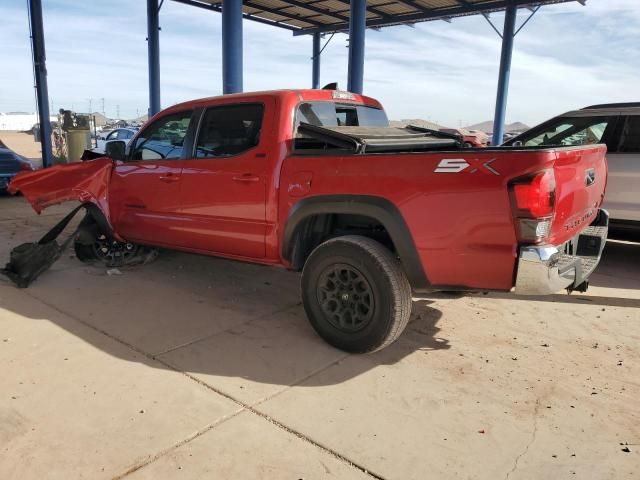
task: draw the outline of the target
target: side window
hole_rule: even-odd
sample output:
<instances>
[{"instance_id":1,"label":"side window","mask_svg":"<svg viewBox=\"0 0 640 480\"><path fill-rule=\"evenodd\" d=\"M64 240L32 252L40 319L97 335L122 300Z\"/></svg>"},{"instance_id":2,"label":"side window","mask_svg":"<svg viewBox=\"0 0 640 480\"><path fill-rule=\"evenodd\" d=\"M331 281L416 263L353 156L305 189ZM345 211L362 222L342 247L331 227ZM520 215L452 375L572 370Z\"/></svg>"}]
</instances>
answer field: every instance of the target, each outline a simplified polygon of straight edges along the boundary
<instances>
[{"instance_id":1,"label":"side window","mask_svg":"<svg viewBox=\"0 0 640 480\"><path fill-rule=\"evenodd\" d=\"M115 130L109 134L108 135L106 138L107 141L112 140L116 140L118 137L118 130Z\"/></svg>"},{"instance_id":2,"label":"side window","mask_svg":"<svg viewBox=\"0 0 640 480\"><path fill-rule=\"evenodd\" d=\"M562 145L566 146L595 144L600 143L609 124L612 120L612 117L578 117L561 118L530 134L529 138L523 138L524 146Z\"/></svg>"},{"instance_id":3,"label":"side window","mask_svg":"<svg viewBox=\"0 0 640 480\"><path fill-rule=\"evenodd\" d=\"M196 145L196 158L225 157L239 154L258 145L261 131L264 108L262 104L240 104L208 108L202 121Z\"/></svg>"},{"instance_id":4,"label":"side window","mask_svg":"<svg viewBox=\"0 0 640 480\"><path fill-rule=\"evenodd\" d=\"M192 114L191 110L187 111L168 115L157 120L146 128L137 139L130 158L135 161L140 160L178 159L182 157L184 141L189 125Z\"/></svg>"},{"instance_id":5,"label":"side window","mask_svg":"<svg viewBox=\"0 0 640 480\"><path fill-rule=\"evenodd\" d=\"M122 130L119 132L118 139L126 140L131 138L132 136L132 132L128 130Z\"/></svg>"},{"instance_id":6,"label":"side window","mask_svg":"<svg viewBox=\"0 0 640 480\"><path fill-rule=\"evenodd\" d=\"M620 153L633 153L640 152L640 116L629 116L623 128L619 150Z\"/></svg>"}]
</instances>

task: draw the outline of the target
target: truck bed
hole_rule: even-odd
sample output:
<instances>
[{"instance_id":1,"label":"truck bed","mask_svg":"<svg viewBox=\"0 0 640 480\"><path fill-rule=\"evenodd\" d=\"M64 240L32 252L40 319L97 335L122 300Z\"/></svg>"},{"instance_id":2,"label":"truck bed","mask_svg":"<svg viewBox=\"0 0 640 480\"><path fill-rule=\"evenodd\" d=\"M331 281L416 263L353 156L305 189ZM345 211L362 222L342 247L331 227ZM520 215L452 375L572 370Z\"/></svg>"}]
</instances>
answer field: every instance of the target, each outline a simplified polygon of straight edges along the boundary
<instances>
[{"instance_id":1,"label":"truck bed","mask_svg":"<svg viewBox=\"0 0 640 480\"><path fill-rule=\"evenodd\" d=\"M453 135L416 127L369 127L353 126L321 127L305 123L302 123L298 128L298 133L304 135L296 139L296 151L302 150L317 149L320 143L323 148L330 147L345 149L351 153L367 154L365 153L402 152L456 150L461 148L461 142Z\"/></svg>"}]
</instances>

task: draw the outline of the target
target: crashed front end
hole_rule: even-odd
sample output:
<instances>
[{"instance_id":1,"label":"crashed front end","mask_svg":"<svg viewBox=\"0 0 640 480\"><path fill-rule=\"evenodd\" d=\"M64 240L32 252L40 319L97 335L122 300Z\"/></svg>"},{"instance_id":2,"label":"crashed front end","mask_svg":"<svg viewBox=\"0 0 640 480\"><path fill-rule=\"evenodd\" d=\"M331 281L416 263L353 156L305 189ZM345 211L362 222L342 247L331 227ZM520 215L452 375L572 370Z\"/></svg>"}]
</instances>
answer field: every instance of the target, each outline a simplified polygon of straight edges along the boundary
<instances>
[{"instance_id":1,"label":"crashed front end","mask_svg":"<svg viewBox=\"0 0 640 480\"><path fill-rule=\"evenodd\" d=\"M82 203L92 203L99 208L107 219L109 211L108 202L108 192L109 182L113 166L113 160L105 157L90 161L55 166L38 171L21 173L17 175L9 185L9 192L13 194L20 192L38 213L50 206L68 201L78 201Z\"/></svg>"},{"instance_id":2,"label":"crashed front end","mask_svg":"<svg viewBox=\"0 0 640 480\"><path fill-rule=\"evenodd\" d=\"M110 230L108 223L108 186L113 163L110 159L104 158L89 162L55 166L44 170L19 174L9 186L9 192L13 194L20 192L29 202L37 213L50 206L68 201L76 201L81 203L59 222L37 242L24 243L11 250L9 262L0 272L5 275L19 287L25 288L56 261L71 241L75 238L76 232L72 233L61 245L56 240L79 210L85 209L87 213L103 223L103 227Z\"/></svg>"}]
</instances>

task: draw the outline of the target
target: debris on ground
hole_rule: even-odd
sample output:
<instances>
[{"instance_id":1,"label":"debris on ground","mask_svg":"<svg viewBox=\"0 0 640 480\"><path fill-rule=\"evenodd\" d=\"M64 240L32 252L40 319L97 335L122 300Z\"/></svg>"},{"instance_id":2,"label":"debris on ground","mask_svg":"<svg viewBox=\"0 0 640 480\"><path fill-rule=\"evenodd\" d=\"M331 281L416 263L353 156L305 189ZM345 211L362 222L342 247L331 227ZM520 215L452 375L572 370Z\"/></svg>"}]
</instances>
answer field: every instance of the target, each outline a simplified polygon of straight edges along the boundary
<instances>
[{"instance_id":1,"label":"debris on ground","mask_svg":"<svg viewBox=\"0 0 640 480\"><path fill-rule=\"evenodd\" d=\"M61 245L56 240L72 219L83 206L81 205L74 209L58 223L37 242L28 243L24 243L11 250L9 263L0 272L5 275L15 284L20 288L26 288L40 275L47 270L58 260L73 238L75 233L69 236Z\"/></svg>"},{"instance_id":2,"label":"debris on ground","mask_svg":"<svg viewBox=\"0 0 640 480\"><path fill-rule=\"evenodd\" d=\"M11 250L9 263L0 272L6 276L19 288L26 288L45 271L49 269L62 255L71 242L75 241L76 254L69 254L69 258L77 258L85 263L92 263L95 259L111 269L107 271L107 275L122 275L120 271L114 267L146 264L154 260L159 255L159 249L129 243L119 242L104 234L100 234L95 224L85 224L91 213L91 209L96 207L90 204L83 204L76 207L38 241L19 245ZM77 228L60 244L56 241L80 209L87 210L87 215ZM95 250L99 246L100 256Z\"/></svg>"}]
</instances>

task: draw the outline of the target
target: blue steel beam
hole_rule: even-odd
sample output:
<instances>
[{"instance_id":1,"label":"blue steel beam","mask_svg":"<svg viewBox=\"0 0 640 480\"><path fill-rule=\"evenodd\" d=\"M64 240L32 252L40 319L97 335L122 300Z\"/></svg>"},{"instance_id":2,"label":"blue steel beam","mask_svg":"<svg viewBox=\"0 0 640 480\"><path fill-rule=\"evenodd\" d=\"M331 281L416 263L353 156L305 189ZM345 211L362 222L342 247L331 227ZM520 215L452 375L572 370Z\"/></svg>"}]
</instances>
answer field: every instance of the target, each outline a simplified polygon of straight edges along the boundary
<instances>
[{"instance_id":1,"label":"blue steel beam","mask_svg":"<svg viewBox=\"0 0 640 480\"><path fill-rule=\"evenodd\" d=\"M499 145L503 143L504 130L507 100L513 48L515 32L515 26L517 10L517 6L510 6L506 8L504 26L502 36L502 47L497 92L493 130L493 134L492 145Z\"/></svg>"},{"instance_id":2,"label":"blue steel beam","mask_svg":"<svg viewBox=\"0 0 640 480\"><path fill-rule=\"evenodd\" d=\"M42 9L41 0L29 0L29 14L31 33L34 72L38 114L39 114L40 136L43 166L45 168L51 165L53 161L52 147L51 142L51 130L49 104L47 80L46 60L44 36Z\"/></svg>"},{"instance_id":3,"label":"blue steel beam","mask_svg":"<svg viewBox=\"0 0 640 480\"><path fill-rule=\"evenodd\" d=\"M366 0L351 0L350 5L349 40L348 87L348 91L355 93L361 94L363 90L364 60L365 50L366 15L367 9Z\"/></svg>"},{"instance_id":4,"label":"blue steel beam","mask_svg":"<svg viewBox=\"0 0 640 480\"><path fill-rule=\"evenodd\" d=\"M435 8L427 12L412 13L401 15L394 15L388 18L376 18L367 20L367 26L371 28L420 22L422 21L439 20L461 16L475 15L484 12L488 13L502 11L507 7L513 7L528 6L533 3L543 5L555 3L566 3L575 1L577 0L540 0L536 1L528 0L486 0L486 1L470 3L459 3L455 7ZM344 22L317 27L302 28L293 32L294 36L316 33L337 32L344 32L349 30L349 24Z\"/></svg>"},{"instance_id":5,"label":"blue steel beam","mask_svg":"<svg viewBox=\"0 0 640 480\"><path fill-rule=\"evenodd\" d=\"M243 13L243 18L267 25L274 26L282 28L293 31L299 30L299 28L291 26L285 24L280 21L276 21L265 19L266 18L255 17L254 14L249 14ZM214 5L197 0L172 0L175 2L208 10L214 11L219 13L222 11L222 7L218 5Z\"/></svg>"},{"instance_id":6,"label":"blue steel beam","mask_svg":"<svg viewBox=\"0 0 640 480\"><path fill-rule=\"evenodd\" d=\"M147 26L148 34L147 38L148 44L148 70L149 92L149 110L148 112L149 118L159 112L161 108L160 91L160 80L159 25L159 9L158 0L147 0Z\"/></svg>"},{"instance_id":7,"label":"blue steel beam","mask_svg":"<svg viewBox=\"0 0 640 480\"><path fill-rule=\"evenodd\" d=\"M320 89L320 69L321 49L320 45L321 37L321 33L314 33L313 36L312 73L312 89Z\"/></svg>"},{"instance_id":8,"label":"blue steel beam","mask_svg":"<svg viewBox=\"0 0 640 480\"><path fill-rule=\"evenodd\" d=\"M243 15L242 8L242 0L223 0L222 5L222 46L223 68L223 94L238 93L243 91L243 45L242 24Z\"/></svg>"}]
</instances>

